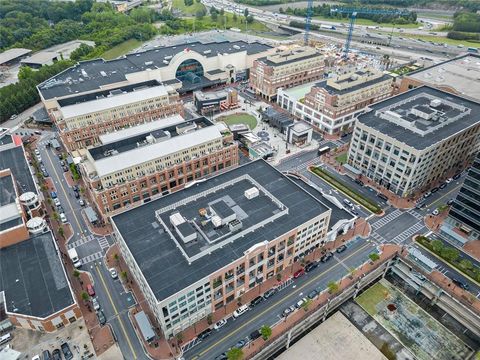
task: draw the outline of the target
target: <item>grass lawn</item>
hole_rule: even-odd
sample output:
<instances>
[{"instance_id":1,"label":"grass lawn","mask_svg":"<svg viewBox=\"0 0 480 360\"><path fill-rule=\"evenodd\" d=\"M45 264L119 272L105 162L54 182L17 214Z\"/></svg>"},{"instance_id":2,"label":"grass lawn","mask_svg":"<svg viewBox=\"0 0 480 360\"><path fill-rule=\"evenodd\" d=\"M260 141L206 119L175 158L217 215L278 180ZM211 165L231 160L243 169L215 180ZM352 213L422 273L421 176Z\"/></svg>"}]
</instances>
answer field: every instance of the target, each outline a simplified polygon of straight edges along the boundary
<instances>
[{"instance_id":1,"label":"grass lawn","mask_svg":"<svg viewBox=\"0 0 480 360\"><path fill-rule=\"evenodd\" d=\"M417 28L423 25L419 24L402 24L382 23L378 23L368 19L357 18L354 24L370 26L389 27L391 28L393 26L396 28ZM342 19L326 17L322 16L314 16L313 18L317 20L326 20L324 21L343 23L348 26L349 22L349 19L345 18Z\"/></svg>"},{"instance_id":2,"label":"grass lawn","mask_svg":"<svg viewBox=\"0 0 480 360\"><path fill-rule=\"evenodd\" d=\"M480 48L480 42L476 42L463 40L448 39L450 38L445 37L430 35L404 34L406 33L394 33L393 36L408 38L420 39L428 42L432 41L432 42L457 46L461 44L467 47L473 47Z\"/></svg>"},{"instance_id":3,"label":"grass lawn","mask_svg":"<svg viewBox=\"0 0 480 360\"><path fill-rule=\"evenodd\" d=\"M102 54L102 57L107 60L114 59L127 53L140 46L142 43L141 41L134 39L130 39L113 47Z\"/></svg>"},{"instance_id":4,"label":"grass lawn","mask_svg":"<svg viewBox=\"0 0 480 360\"><path fill-rule=\"evenodd\" d=\"M195 16L196 13L201 10L205 8L204 5L200 3L195 0L194 1L193 5L189 6L186 6L184 0L173 0L172 5L172 9L177 9L186 15L190 15Z\"/></svg>"},{"instance_id":5,"label":"grass lawn","mask_svg":"<svg viewBox=\"0 0 480 360\"><path fill-rule=\"evenodd\" d=\"M366 310L372 316L378 313L377 312L376 305L381 302L385 299L385 295L388 294L388 289L379 282L374 285L368 289L362 294L355 299L356 302Z\"/></svg>"},{"instance_id":6,"label":"grass lawn","mask_svg":"<svg viewBox=\"0 0 480 360\"><path fill-rule=\"evenodd\" d=\"M345 153L343 153L339 155L335 158L340 164L343 164L347 162L348 154L346 151Z\"/></svg>"},{"instance_id":7,"label":"grass lawn","mask_svg":"<svg viewBox=\"0 0 480 360\"><path fill-rule=\"evenodd\" d=\"M240 114L234 114L219 118L218 121L224 121L227 125L240 124L246 124L252 130L256 127L257 123L257 121L254 116L248 114L242 113Z\"/></svg>"},{"instance_id":8,"label":"grass lawn","mask_svg":"<svg viewBox=\"0 0 480 360\"><path fill-rule=\"evenodd\" d=\"M245 18L239 15L235 21L232 14L226 12L225 17L218 15L217 21L213 21L209 15L200 20L194 19L185 19L185 21L188 25L190 29L191 28L195 27L195 31L209 30L213 29L236 28L240 29L243 33L245 30ZM264 24L254 19L253 23L247 25L248 32L262 32L271 31Z\"/></svg>"}]
</instances>

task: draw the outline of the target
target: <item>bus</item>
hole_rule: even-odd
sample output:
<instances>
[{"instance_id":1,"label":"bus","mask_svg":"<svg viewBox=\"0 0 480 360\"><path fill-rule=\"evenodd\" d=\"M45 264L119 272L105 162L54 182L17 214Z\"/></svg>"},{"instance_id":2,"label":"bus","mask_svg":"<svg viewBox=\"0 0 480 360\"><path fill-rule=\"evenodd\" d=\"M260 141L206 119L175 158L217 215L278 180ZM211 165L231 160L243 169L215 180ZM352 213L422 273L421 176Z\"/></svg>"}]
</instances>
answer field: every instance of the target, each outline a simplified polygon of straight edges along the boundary
<instances>
[{"instance_id":1,"label":"bus","mask_svg":"<svg viewBox=\"0 0 480 360\"><path fill-rule=\"evenodd\" d=\"M329 152L330 151L330 147L328 146L324 146L326 147L319 148L318 151L318 156L320 156Z\"/></svg>"},{"instance_id":2,"label":"bus","mask_svg":"<svg viewBox=\"0 0 480 360\"><path fill-rule=\"evenodd\" d=\"M473 53L477 53L479 52L477 48L471 47L470 46L467 50L468 52Z\"/></svg>"}]
</instances>

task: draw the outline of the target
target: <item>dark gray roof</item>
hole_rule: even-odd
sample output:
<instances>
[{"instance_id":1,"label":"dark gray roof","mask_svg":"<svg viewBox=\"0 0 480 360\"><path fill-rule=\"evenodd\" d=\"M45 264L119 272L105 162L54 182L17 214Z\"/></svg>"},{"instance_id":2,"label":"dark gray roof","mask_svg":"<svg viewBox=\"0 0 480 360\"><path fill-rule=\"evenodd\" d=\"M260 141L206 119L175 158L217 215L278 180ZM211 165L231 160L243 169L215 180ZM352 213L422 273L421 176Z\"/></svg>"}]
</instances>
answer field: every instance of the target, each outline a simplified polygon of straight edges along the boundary
<instances>
[{"instance_id":1,"label":"dark gray roof","mask_svg":"<svg viewBox=\"0 0 480 360\"><path fill-rule=\"evenodd\" d=\"M161 68L167 66L164 62L178 53L185 51L194 51L208 58L216 56L220 53L227 53L231 54L244 51L248 54L256 54L268 50L271 46L257 42L249 43L242 41L226 42L200 43L200 42L181 44L173 46L157 48L143 52L129 54L119 59L107 61L100 59L81 62L70 68L60 73L38 86L39 89L45 99L49 99L59 97L95 90L100 90L101 86L126 80L126 74L144 71L147 69Z\"/></svg>"},{"instance_id":2,"label":"dark gray roof","mask_svg":"<svg viewBox=\"0 0 480 360\"><path fill-rule=\"evenodd\" d=\"M256 160L179 191L153 201L115 216L112 219L122 236L158 300L166 298L243 256L245 251L255 244L278 237L328 210L328 208L263 160ZM221 248L189 264L174 242L160 226L155 217L155 211L199 193L238 178L246 173L290 209L288 213L243 237L225 245ZM240 189L231 186L220 195L216 189L217 196L228 195L248 213L247 221L254 221L259 217L265 216L262 212L273 204L265 199L259 199L261 207L252 209L246 202L243 191L248 188L245 180L240 180ZM209 199L201 197L176 210L184 215L189 211L198 213L198 209L206 206L204 202L215 199L212 195Z\"/></svg>"},{"instance_id":3,"label":"dark gray roof","mask_svg":"<svg viewBox=\"0 0 480 360\"><path fill-rule=\"evenodd\" d=\"M29 166L26 160L22 146L16 146L11 148L5 149L0 152L0 170L6 169L10 168L11 171L17 184L17 189L20 195L25 192L29 191L36 192L34 181L30 172Z\"/></svg>"},{"instance_id":4,"label":"dark gray roof","mask_svg":"<svg viewBox=\"0 0 480 360\"><path fill-rule=\"evenodd\" d=\"M63 268L60 258L58 257L51 231L34 237L28 240L0 249L0 290L5 292L6 307L8 311L43 318L69 306L74 302Z\"/></svg>"},{"instance_id":5,"label":"dark gray roof","mask_svg":"<svg viewBox=\"0 0 480 360\"><path fill-rule=\"evenodd\" d=\"M222 200L220 201L215 203L211 205L216 214L222 218L228 218L226 217L233 215L235 212L225 203L226 202Z\"/></svg>"},{"instance_id":6,"label":"dark gray roof","mask_svg":"<svg viewBox=\"0 0 480 360\"><path fill-rule=\"evenodd\" d=\"M428 86L421 86L370 106L372 110L359 116L357 121L363 124L418 150L422 150L472 126L480 122L480 103ZM425 121L409 113L411 109L418 106L422 107L430 104L431 99L421 94L431 95L440 100L444 99L458 106L462 106L471 111L463 112L458 109L442 103L439 108L444 114L446 121L441 126L437 126L438 122L431 122ZM432 130L423 135L400 124L400 123L383 119L377 114L379 109L390 107L390 105L395 113L402 114L402 118L413 125L417 129L423 131ZM448 122L449 118L458 117L454 121ZM408 99L411 101L405 103L401 103Z\"/></svg>"},{"instance_id":7,"label":"dark gray roof","mask_svg":"<svg viewBox=\"0 0 480 360\"><path fill-rule=\"evenodd\" d=\"M14 188L12 176L8 175L10 176L6 176L0 177L0 206L4 206L11 203L15 202L16 197L15 188Z\"/></svg>"},{"instance_id":8,"label":"dark gray roof","mask_svg":"<svg viewBox=\"0 0 480 360\"><path fill-rule=\"evenodd\" d=\"M10 229L19 225L22 224L22 217L18 217L5 222L0 223L0 231L4 231L5 230Z\"/></svg>"},{"instance_id":9,"label":"dark gray roof","mask_svg":"<svg viewBox=\"0 0 480 360\"><path fill-rule=\"evenodd\" d=\"M392 76L387 74L383 74L383 76L368 81L348 88L341 90L336 89L326 84L328 80L324 80L315 84L313 87L317 87L324 88L329 94L334 95L341 95L356 91L362 88L364 88L387 80L392 79ZM347 79L342 82L352 81Z\"/></svg>"},{"instance_id":10,"label":"dark gray roof","mask_svg":"<svg viewBox=\"0 0 480 360\"><path fill-rule=\"evenodd\" d=\"M273 67L281 66L299 61L317 57L322 56L324 56L319 53L315 53L317 54L312 54L301 57L294 58L292 59L288 59L288 56L285 61L279 62L274 62L270 60L268 60L268 57L263 57L258 59L258 60L263 62L267 65Z\"/></svg>"}]
</instances>

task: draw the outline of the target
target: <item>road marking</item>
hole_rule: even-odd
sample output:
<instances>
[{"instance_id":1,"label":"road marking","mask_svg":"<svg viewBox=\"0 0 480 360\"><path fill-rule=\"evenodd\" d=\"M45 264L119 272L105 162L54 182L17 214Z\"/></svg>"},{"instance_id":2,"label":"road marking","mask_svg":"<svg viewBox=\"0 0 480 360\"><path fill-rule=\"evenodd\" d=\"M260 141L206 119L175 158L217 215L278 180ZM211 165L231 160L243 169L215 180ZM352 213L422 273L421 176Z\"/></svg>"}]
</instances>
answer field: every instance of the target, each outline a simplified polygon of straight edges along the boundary
<instances>
[{"instance_id":1,"label":"road marking","mask_svg":"<svg viewBox=\"0 0 480 360\"><path fill-rule=\"evenodd\" d=\"M458 185L451 190L435 200L431 203L426 206L429 207L433 205L438 202L445 197L454 191L455 191L463 185L461 184L459 185Z\"/></svg>"},{"instance_id":2,"label":"road marking","mask_svg":"<svg viewBox=\"0 0 480 360\"><path fill-rule=\"evenodd\" d=\"M75 213L74 208L71 203L69 199L69 195L68 194L65 190L61 181L59 183L61 187L67 201L69 205L78 227L82 232L83 230L81 229L83 229ZM48 150L46 150L46 152L47 156L57 178L58 181L60 178L57 173L56 169L52 161ZM73 227L72 230L73 232Z\"/></svg>"},{"instance_id":3,"label":"road marking","mask_svg":"<svg viewBox=\"0 0 480 360\"><path fill-rule=\"evenodd\" d=\"M217 346L240 331L242 329L249 325L258 318L274 308L279 306L284 300L294 297L298 291L300 291L324 275L329 272L334 268L341 265L337 262L336 264L319 274L315 277L311 279L301 286L295 291L285 296L280 300L273 304L269 307L252 318L248 321L238 327L233 331L204 350L198 355L202 356L213 348ZM371 245L367 243L348 256L343 259L343 261L353 256Z\"/></svg>"},{"instance_id":4,"label":"road marking","mask_svg":"<svg viewBox=\"0 0 480 360\"><path fill-rule=\"evenodd\" d=\"M98 265L95 265L97 271L106 293L114 310L115 313L118 314L118 311L115 305L109 292L102 274L101 273L99 269ZM118 318L122 331L123 332L128 344L131 351L135 359L137 358L136 354L131 343L130 339L127 335L123 322L120 316Z\"/></svg>"}]
</instances>

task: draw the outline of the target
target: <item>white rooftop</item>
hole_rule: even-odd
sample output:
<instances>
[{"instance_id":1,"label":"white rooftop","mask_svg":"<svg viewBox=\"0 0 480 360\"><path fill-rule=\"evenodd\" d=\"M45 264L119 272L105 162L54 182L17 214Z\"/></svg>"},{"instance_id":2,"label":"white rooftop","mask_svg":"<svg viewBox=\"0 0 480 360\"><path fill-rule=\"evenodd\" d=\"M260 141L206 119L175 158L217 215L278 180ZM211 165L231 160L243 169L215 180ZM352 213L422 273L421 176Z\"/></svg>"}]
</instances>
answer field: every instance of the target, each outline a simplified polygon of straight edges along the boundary
<instances>
[{"instance_id":1,"label":"white rooftop","mask_svg":"<svg viewBox=\"0 0 480 360\"><path fill-rule=\"evenodd\" d=\"M57 58L57 60L60 56L60 54L56 52L52 51L41 51L39 52L34 54L22 60L21 63L29 63L42 64L40 65L46 64L52 60L52 59Z\"/></svg>"},{"instance_id":2,"label":"white rooftop","mask_svg":"<svg viewBox=\"0 0 480 360\"><path fill-rule=\"evenodd\" d=\"M149 122L139 125L127 128L111 133L104 134L99 136L100 141L103 145L121 140L127 138L132 137L144 133L162 128L184 122L185 121L183 117L177 114L169 117L163 118Z\"/></svg>"},{"instance_id":3,"label":"white rooftop","mask_svg":"<svg viewBox=\"0 0 480 360\"><path fill-rule=\"evenodd\" d=\"M0 53L0 64L2 64L10 61L26 54L30 53L31 51L30 49L22 48L13 48Z\"/></svg>"},{"instance_id":4,"label":"white rooftop","mask_svg":"<svg viewBox=\"0 0 480 360\"><path fill-rule=\"evenodd\" d=\"M93 163L99 177L101 177L141 164L193 147L197 146L221 137L223 137L216 126L209 126L204 128L189 132L155 143L137 148L104 158L98 160Z\"/></svg>"},{"instance_id":5,"label":"white rooftop","mask_svg":"<svg viewBox=\"0 0 480 360\"><path fill-rule=\"evenodd\" d=\"M169 91L173 91L173 87L160 85L160 86L146 88L132 91L133 92L124 93L94 100L88 102L75 104L61 108L60 110L64 118L70 118L107 110L123 105L134 103L144 100L167 95Z\"/></svg>"},{"instance_id":6,"label":"white rooftop","mask_svg":"<svg viewBox=\"0 0 480 360\"><path fill-rule=\"evenodd\" d=\"M306 123L305 123L302 121L297 121L292 125L292 129L294 132L301 133L312 130L312 127Z\"/></svg>"}]
</instances>

